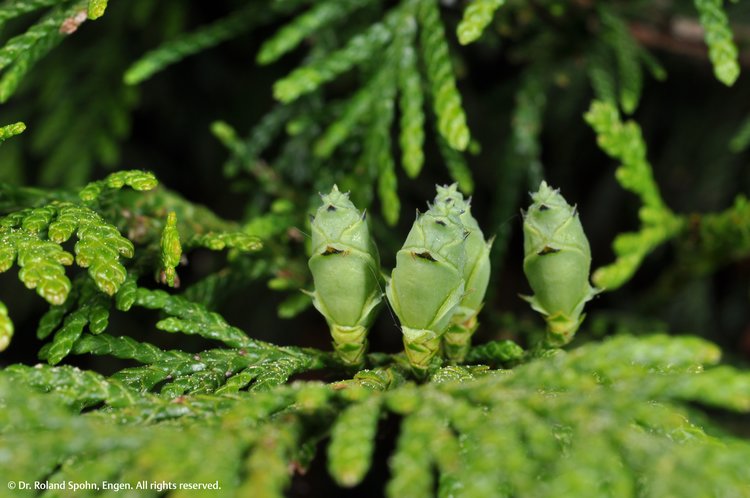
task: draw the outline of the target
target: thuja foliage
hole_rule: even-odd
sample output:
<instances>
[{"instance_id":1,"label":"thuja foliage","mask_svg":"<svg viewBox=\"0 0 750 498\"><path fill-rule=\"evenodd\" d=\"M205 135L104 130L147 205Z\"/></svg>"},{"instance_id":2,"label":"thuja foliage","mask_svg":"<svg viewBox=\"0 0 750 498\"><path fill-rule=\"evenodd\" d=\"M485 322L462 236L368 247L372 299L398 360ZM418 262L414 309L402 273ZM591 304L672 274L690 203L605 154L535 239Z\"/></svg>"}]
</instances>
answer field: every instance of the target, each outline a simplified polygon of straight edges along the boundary
<instances>
[{"instance_id":1,"label":"thuja foliage","mask_svg":"<svg viewBox=\"0 0 750 498\"><path fill-rule=\"evenodd\" d=\"M67 300L72 286L63 266L73 264L74 257L61 246L75 234L78 240L74 246L75 261L78 266L88 269L90 277L101 292L112 296L126 279L126 270L120 261L121 257L132 258L134 250L133 243L121 235L117 229L102 218L89 205L96 202L103 189L119 189L126 185L138 190L149 190L157 184L152 174L135 171L129 172L123 171L111 175L105 180L91 183L80 191L78 202L58 200L45 205L16 211L2 220L0 269L5 272L16 263L19 268L19 278L29 289L36 289L37 293L52 305L61 305Z\"/></svg>"},{"instance_id":2,"label":"thuja foliage","mask_svg":"<svg viewBox=\"0 0 750 498\"><path fill-rule=\"evenodd\" d=\"M8 0L0 4L0 98L5 110L0 137L0 496L38 496L39 489L11 489L7 484L46 483L42 496L72 496L63 483L95 483L74 496L284 496L349 494L392 497L621 496L750 496L748 420L750 404L746 341L750 231L746 145L750 143L745 82L748 7L719 0L684 2L353 0L188 3L175 1ZM104 481L130 488L104 489Z\"/></svg>"},{"instance_id":3,"label":"thuja foliage","mask_svg":"<svg viewBox=\"0 0 750 498\"><path fill-rule=\"evenodd\" d=\"M510 371L471 367L448 367L434 372L431 382L419 386L406 380L397 367L363 370L351 379L332 383L302 382L281 385L294 370L320 368L322 362L312 354L257 343L240 334L226 344L244 343L242 348L218 348L192 356L102 335L83 340L75 351L131 358L144 364L108 378L69 367L6 367L0 384L4 401L2 445L13 454L13 463L2 467L3 479L57 482L80 479L116 482L150 480L218 482L223 495L282 496L290 480L289 465L304 469L325 451L331 476L343 487L360 484L372 464L378 421L400 418L400 433L390 462L391 476L386 489L387 496L432 496L435 487L441 495L471 496L626 495L664 496L745 495L747 482L744 464L750 451L748 442L718 433L709 425L690 422L695 403L739 411L750 410L750 377L729 367L714 367L719 351L706 341L655 336L643 340L624 337L531 361ZM152 391L156 380L170 373L157 393ZM82 409L101 405L97 410L79 416ZM158 490L141 490L141 495L158 496ZM697 477L686 482L686 473Z\"/></svg>"}]
</instances>

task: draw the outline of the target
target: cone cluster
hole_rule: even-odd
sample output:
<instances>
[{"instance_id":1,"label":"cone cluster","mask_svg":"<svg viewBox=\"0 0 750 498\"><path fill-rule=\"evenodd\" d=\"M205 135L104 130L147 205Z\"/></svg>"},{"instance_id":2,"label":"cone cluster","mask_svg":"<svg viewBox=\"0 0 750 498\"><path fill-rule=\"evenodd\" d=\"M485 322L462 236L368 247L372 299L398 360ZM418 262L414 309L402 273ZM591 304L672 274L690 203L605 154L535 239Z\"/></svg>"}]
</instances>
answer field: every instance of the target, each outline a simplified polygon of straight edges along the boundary
<instances>
[{"instance_id":1,"label":"cone cluster","mask_svg":"<svg viewBox=\"0 0 750 498\"><path fill-rule=\"evenodd\" d=\"M315 286L312 296L314 305L323 315L328 323L336 352L345 363L361 367L367 348L367 333L382 302L384 281L387 300L400 322L406 356L416 374L423 375L445 358L452 363L463 363L471 345L471 338L478 325L477 316L483 305L490 274L490 250L493 240L487 241L471 212L470 199L465 199L454 185L438 186L434 201L424 213L418 213L404 244L396 256L396 266L389 277L381 275L378 251L370 234L365 213L358 210L344 193L334 186L331 192L321 196L322 202L312 219L312 254L309 263ZM558 192L542 182L539 191L532 194L533 203L524 215L525 256L524 270L535 294L526 298L533 308L543 314L548 324L547 344L554 346L565 344L570 340L583 319L583 306L597 291L589 285L590 250L576 211Z\"/></svg>"}]
</instances>

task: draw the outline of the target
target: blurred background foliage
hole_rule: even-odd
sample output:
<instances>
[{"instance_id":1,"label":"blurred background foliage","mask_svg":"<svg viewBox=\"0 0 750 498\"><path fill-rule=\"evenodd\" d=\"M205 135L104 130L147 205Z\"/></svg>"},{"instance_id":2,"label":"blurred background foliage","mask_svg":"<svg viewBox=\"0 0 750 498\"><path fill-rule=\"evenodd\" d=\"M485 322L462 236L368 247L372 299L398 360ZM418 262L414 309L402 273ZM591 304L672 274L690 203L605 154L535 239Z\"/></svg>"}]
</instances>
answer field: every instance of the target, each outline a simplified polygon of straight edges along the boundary
<instances>
[{"instance_id":1,"label":"blurred background foliage","mask_svg":"<svg viewBox=\"0 0 750 498\"><path fill-rule=\"evenodd\" d=\"M177 271L183 294L221 313L232 324L272 343L328 347L324 324L298 289L311 286L306 264L307 214L334 181L370 212L384 267L390 269L416 209L424 209L436 183L460 182L486 235L495 234L492 282L475 341L513 339L523 343L540 324L516 294L529 291L521 272L520 209L543 177L578 206L597 269L615 259L610 245L617 234L638 229L639 200L616 183L615 162L597 148L594 132L583 119L593 97L616 104L625 117L639 122L662 199L675 213L690 216L730 209L737 195L749 192L750 86L743 72L750 63L750 6L741 2L725 4L738 54L727 49L720 1L625 1L619 2L531 0L479 1L467 10L468 2L354 1L312 3L301 0L199 2L131 0L110 2L104 16L94 21L67 17L77 28L5 67L0 86L4 124L23 120L28 130L0 146L0 180L12 186L29 185L55 190L79 187L119 169L148 169L169 189L156 203L175 197L169 208L184 202L206 205L232 227L267 240L259 258L239 258L198 248L188 251ZM693 333L718 343L733 362L750 360L749 262L746 250L706 269L699 260L680 257L685 238L655 248L629 283L592 301L580 341L623 332ZM0 275L0 290L20 337L33 328L46 306L8 272ZM25 4L41 9L1 21L3 40L10 40L59 8L74 13L87 2L7 2L3 7ZM392 316L383 312L370 335L373 351L399 351L401 337ZM34 361L39 344L28 339L14 341L2 362ZM151 316L119 313L112 330L142 330ZM132 237L140 227L122 210L110 219ZM700 17L713 38L711 64ZM4 213L12 208L8 196L0 204ZM141 229L158 234L163 224Z\"/></svg>"}]
</instances>

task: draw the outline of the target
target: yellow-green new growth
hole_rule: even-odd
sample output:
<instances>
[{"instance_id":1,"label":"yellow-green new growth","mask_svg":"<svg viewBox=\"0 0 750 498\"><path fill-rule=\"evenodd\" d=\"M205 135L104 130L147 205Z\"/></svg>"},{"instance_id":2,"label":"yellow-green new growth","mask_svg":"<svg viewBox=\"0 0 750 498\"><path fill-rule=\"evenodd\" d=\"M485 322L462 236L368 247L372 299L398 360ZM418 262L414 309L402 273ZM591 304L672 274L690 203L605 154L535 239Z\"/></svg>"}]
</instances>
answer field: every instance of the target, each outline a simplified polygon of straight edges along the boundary
<instances>
[{"instance_id":1,"label":"yellow-green new growth","mask_svg":"<svg viewBox=\"0 0 750 498\"><path fill-rule=\"evenodd\" d=\"M466 45L475 41L480 38L485 29L492 20L496 10L503 6L506 0L473 0L473 2L467 6L464 12L463 17L457 28L457 33L460 45Z\"/></svg>"},{"instance_id":2,"label":"yellow-green new growth","mask_svg":"<svg viewBox=\"0 0 750 498\"><path fill-rule=\"evenodd\" d=\"M0 302L0 351L5 350L9 344L14 331L14 326L8 315L7 309L4 303Z\"/></svg>"},{"instance_id":3,"label":"yellow-green new growth","mask_svg":"<svg viewBox=\"0 0 750 498\"><path fill-rule=\"evenodd\" d=\"M87 15L89 19L93 20L97 19L103 15L106 9L108 2L107 0L89 0L88 5L87 11Z\"/></svg>"},{"instance_id":4,"label":"yellow-green new growth","mask_svg":"<svg viewBox=\"0 0 750 498\"><path fill-rule=\"evenodd\" d=\"M444 205L446 209L452 208L460 212L459 218L464 227L469 233L465 240L466 262L464 268L465 292L451 319L451 323L443 338L443 343L446 355L451 362L463 362L471 344L471 338L478 325L477 316L484 303L484 298L489 281L490 273L490 264L489 253L493 241L485 241L483 234L476 220L471 213L470 200L465 200L463 196L458 190L458 183L447 186L438 186L435 201L435 206Z\"/></svg>"},{"instance_id":5,"label":"yellow-green new growth","mask_svg":"<svg viewBox=\"0 0 750 498\"><path fill-rule=\"evenodd\" d=\"M575 207L569 205L557 190L552 189L543 180L538 191L531 194L533 202L524 216L523 228L524 236L524 271L534 292L534 296L524 296L534 310L543 314L547 323L547 343L551 346L561 346L570 342L585 317L582 313L584 306L598 291L589 284L589 274L591 262L590 248Z\"/></svg>"},{"instance_id":6,"label":"yellow-green new growth","mask_svg":"<svg viewBox=\"0 0 750 498\"><path fill-rule=\"evenodd\" d=\"M26 125L22 122L18 122L16 123L7 125L0 127L0 144L6 140L11 137L15 136L21 133L26 129Z\"/></svg>"},{"instance_id":7,"label":"yellow-green new growth","mask_svg":"<svg viewBox=\"0 0 750 498\"><path fill-rule=\"evenodd\" d=\"M362 364L367 346L366 335L382 299L379 256L375 245L370 236L365 212L360 212L349 199L348 193L341 193L335 185L330 193L322 196L322 203L311 220L312 236L312 255L308 263L313 276L315 289L311 294L314 306L323 314L330 328L335 350L344 362L351 365Z\"/></svg>"},{"instance_id":8,"label":"yellow-green new growth","mask_svg":"<svg viewBox=\"0 0 750 498\"><path fill-rule=\"evenodd\" d=\"M727 86L733 85L740 73L739 56L737 47L733 40L733 34L723 4L723 0L694 0L694 4L700 15L700 21L705 31L704 38L708 47L709 57L713 65L716 78Z\"/></svg>"},{"instance_id":9,"label":"yellow-green new growth","mask_svg":"<svg viewBox=\"0 0 750 498\"><path fill-rule=\"evenodd\" d=\"M86 202L91 202L96 200L102 192L108 189L116 190L128 186L137 191L146 191L154 189L159 184L156 178L151 172L136 170L123 170L111 174L102 180L92 182L85 186L79 193L80 199Z\"/></svg>"},{"instance_id":10,"label":"yellow-green new growth","mask_svg":"<svg viewBox=\"0 0 750 498\"><path fill-rule=\"evenodd\" d=\"M594 101L584 118L597 134L597 142L604 152L622 162L615 172L616 179L622 187L638 195L644 205L639 211L641 226L639 231L619 234L612 245L617 258L615 262L597 269L593 274L592 279L595 285L602 290L611 291L620 287L632 277L648 254L661 244L676 236L683 227L685 222L683 218L673 213L663 200L653 174L653 170L647 158L646 145L639 126L633 121L622 122L616 108L610 103Z\"/></svg>"},{"instance_id":11,"label":"yellow-green new growth","mask_svg":"<svg viewBox=\"0 0 750 498\"><path fill-rule=\"evenodd\" d=\"M176 267L179 263L182 255L182 249L179 234L177 227L176 216L175 212L169 212L167 219L160 241L161 251L161 263L163 274L163 281L172 288L179 284L176 273Z\"/></svg>"},{"instance_id":12,"label":"yellow-green new growth","mask_svg":"<svg viewBox=\"0 0 750 498\"><path fill-rule=\"evenodd\" d=\"M464 269L466 262L465 239L468 235L454 206L441 203L433 206L426 213L418 215L401 250L397 253L397 263L386 289L386 295L401 324L406 355L416 373L421 375L426 372L432 359L440 350L441 338L445 332L456 309L464 295L465 288Z\"/></svg>"}]
</instances>

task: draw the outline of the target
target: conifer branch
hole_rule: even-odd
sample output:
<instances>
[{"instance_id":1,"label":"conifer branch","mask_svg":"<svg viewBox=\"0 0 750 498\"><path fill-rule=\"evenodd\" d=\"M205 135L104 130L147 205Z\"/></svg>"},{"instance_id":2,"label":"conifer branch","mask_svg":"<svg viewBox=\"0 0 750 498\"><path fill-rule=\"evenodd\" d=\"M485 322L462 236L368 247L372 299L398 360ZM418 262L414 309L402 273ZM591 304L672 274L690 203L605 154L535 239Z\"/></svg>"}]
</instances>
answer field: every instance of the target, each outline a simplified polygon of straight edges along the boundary
<instances>
[{"instance_id":1,"label":"conifer branch","mask_svg":"<svg viewBox=\"0 0 750 498\"><path fill-rule=\"evenodd\" d=\"M248 4L247 6L194 32L185 34L147 53L128 68L123 77L125 84L136 85L146 80L159 71L192 55L217 45L269 20L274 12L270 9L261 8L255 4Z\"/></svg>"},{"instance_id":2,"label":"conifer branch","mask_svg":"<svg viewBox=\"0 0 750 498\"><path fill-rule=\"evenodd\" d=\"M470 135L462 105L460 95L457 89L447 44L446 37L437 3L431 0L424 0L419 3L418 16L420 23L420 44L421 54L425 64L426 75L430 85L434 111L438 119L438 129L451 148L462 151L469 147Z\"/></svg>"},{"instance_id":3,"label":"conifer branch","mask_svg":"<svg viewBox=\"0 0 750 498\"><path fill-rule=\"evenodd\" d=\"M26 125L22 122L11 124L0 127L0 143L4 142L7 139L20 134L26 129Z\"/></svg>"},{"instance_id":4,"label":"conifer branch","mask_svg":"<svg viewBox=\"0 0 750 498\"><path fill-rule=\"evenodd\" d=\"M473 0L471 4L465 9L462 21L458 24L457 32L459 41L462 45L466 45L479 39L485 29L491 22L495 11L503 6L506 0Z\"/></svg>"},{"instance_id":5,"label":"conifer branch","mask_svg":"<svg viewBox=\"0 0 750 498\"><path fill-rule=\"evenodd\" d=\"M730 491L747 484L746 475L730 462L743 462L750 449L745 441L711 436L689 421L686 403L700 403L743 412L750 411L750 377L730 367L711 367L718 359L718 348L700 339L659 337L622 338L546 356L510 371L484 372L421 385L397 382L369 384L360 373L359 380L333 384L295 383L264 390L182 394L162 388L162 394L139 393L127 372L109 379L68 367L10 367L0 373L0 395L8 407L0 415L0 441L16 455L12 473L19 478L39 478L62 461L58 476L83 475L93 471L92 455L104 463L97 472L109 472L126 457L131 465L114 472L117 481L163 478L178 480L200 475L229 489L262 490L270 496L281 496L289 483L288 465L308 466L310 459L302 449L320 440L321 430L334 432L327 450L331 472L341 484L351 486L360 481L369 467L379 417L403 416L398 443L390 462L393 470L387 488L389 495L432 496L432 485L438 485L440 493L459 492L474 496L497 496L497 488L538 495L554 490L587 491L601 478L625 490L631 478L667 494L681 490L682 478L649 470L666 458L675 472L694 472L702 477L693 489ZM229 349L203 352L198 360L180 352L166 352L102 334L80 342L79 351L110 352L163 366L189 361L209 363L238 356ZM230 455L207 469L195 451ZM81 417L76 412L102 402L110 408ZM704 465L731 470L725 473L704 471ZM159 454L159 467L145 464ZM613 463L625 470L613 474ZM373 371L373 381L386 373ZM433 484L433 469L437 469L437 482ZM21 443L32 446L21 452Z\"/></svg>"},{"instance_id":6,"label":"conifer branch","mask_svg":"<svg viewBox=\"0 0 750 498\"><path fill-rule=\"evenodd\" d=\"M727 86L731 86L739 76L740 70L738 60L738 50L732 38L732 32L729 26L729 22L723 8L723 0L694 0L695 6L700 15L700 20L705 30L705 41L708 46L710 59L713 65L716 78Z\"/></svg>"},{"instance_id":7,"label":"conifer branch","mask_svg":"<svg viewBox=\"0 0 750 498\"><path fill-rule=\"evenodd\" d=\"M586 115L587 121L597 133L597 142L607 154L622 161L622 165L616 170L616 178L624 188L638 194L644 206L639 211L642 227L639 232L620 234L616 239L613 246L618 259L613 264L597 269L591 278L596 286L607 291L615 290L631 278L646 255L663 242L675 237L683 228L684 220L675 214L664 204L653 177L652 169L646 158L646 147L637 124L633 122L621 123L616 109L610 104L595 101Z\"/></svg>"}]
</instances>

